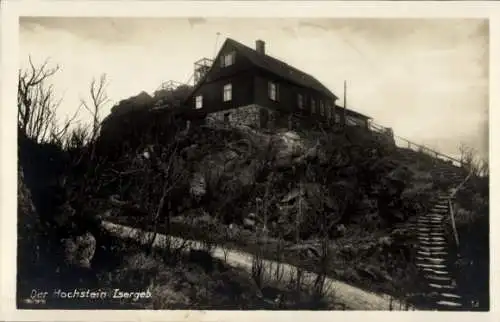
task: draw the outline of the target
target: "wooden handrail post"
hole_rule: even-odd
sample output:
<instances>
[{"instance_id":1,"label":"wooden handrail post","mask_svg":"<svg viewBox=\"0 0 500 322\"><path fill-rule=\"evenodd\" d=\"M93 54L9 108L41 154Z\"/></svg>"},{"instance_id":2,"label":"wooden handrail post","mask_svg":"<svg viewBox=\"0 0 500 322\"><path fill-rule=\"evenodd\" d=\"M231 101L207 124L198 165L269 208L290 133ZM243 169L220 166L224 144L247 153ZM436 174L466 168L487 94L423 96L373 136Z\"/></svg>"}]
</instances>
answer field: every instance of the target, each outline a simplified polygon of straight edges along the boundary
<instances>
[{"instance_id":1,"label":"wooden handrail post","mask_svg":"<svg viewBox=\"0 0 500 322\"><path fill-rule=\"evenodd\" d=\"M473 172L471 170L470 172L467 176L452 192L448 198L448 205L453 232L455 241L458 249L459 245L459 238L455 220L453 203L452 201L455 197L459 189L461 189L470 178L472 176Z\"/></svg>"},{"instance_id":2,"label":"wooden handrail post","mask_svg":"<svg viewBox=\"0 0 500 322\"><path fill-rule=\"evenodd\" d=\"M452 201L452 197L448 198L448 208L449 206L451 220L454 237L457 248L458 250L459 246L459 241L458 232L456 228L456 224L455 222L453 206Z\"/></svg>"}]
</instances>

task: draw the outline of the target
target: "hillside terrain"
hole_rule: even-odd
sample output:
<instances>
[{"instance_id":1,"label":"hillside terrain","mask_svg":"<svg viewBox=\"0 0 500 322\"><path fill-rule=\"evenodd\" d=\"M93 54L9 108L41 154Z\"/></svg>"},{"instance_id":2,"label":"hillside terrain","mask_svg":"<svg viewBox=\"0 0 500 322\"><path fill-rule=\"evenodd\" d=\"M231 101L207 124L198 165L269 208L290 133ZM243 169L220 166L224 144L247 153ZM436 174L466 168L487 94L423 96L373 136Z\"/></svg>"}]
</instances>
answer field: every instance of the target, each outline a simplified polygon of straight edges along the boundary
<instances>
[{"instance_id":1,"label":"hillside terrain","mask_svg":"<svg viewBox=\"0 0 500 322\"><path fill-rule=\"evenodd\" d=\"M214 245L246 251L258 259L270 259L339 279L359 287L411 302L425 292L416 263L418 235L411 225L420 216L429 212L439 193L451 188L456 182L433 171L437 167L464 174L463 170L418 152L398 148L383 136L357 127L320 129L307 131L283 129L263 130L242 126L207 126L194 124L187 129L185 120L170 116L168 112L143 108L109 118L96 144L63 149L50 144L40 145L20 136L19 210L20 214L20 277L32 274L28 249L34 245L48 244L40 248L48 253L33 252L46 260L38 264L48 272L39 274L44 278L62 279L61 275L50 275L63 263L71 262L66 282L82 276L102 287L128 281L139 288L149 286L165 302L144 304L146 308L188 307L213 308L277 308L261 294L272 286L271 294L293 292L293 287L280 285L263 285L254 271L249 274L211 259L208 269L205 260L177 257L125 242L109 235L100 223L104 220L163 234L204 241L208 255ZM476 247L483 250L489 241L471 236L472 224L487 232L487 188L475 194L475 204L462 205L458 227L461 235L474 241ZM480 265L457 264L457 270L484 271L485 252L478 256L476 248L464 245L466 256L479 258ZM304 304L304 295L287 304L289 308L308 307L327 308L322 304ZM484 302L484 282L480 290L470 294L471 300ZM473 213L476 204L482 204L480 216ZM67 243L92 246L70 248ZM209 287L197 289L203 282ZM42 241L28 240L36 237Z\"/></svg>"}]
</instances>

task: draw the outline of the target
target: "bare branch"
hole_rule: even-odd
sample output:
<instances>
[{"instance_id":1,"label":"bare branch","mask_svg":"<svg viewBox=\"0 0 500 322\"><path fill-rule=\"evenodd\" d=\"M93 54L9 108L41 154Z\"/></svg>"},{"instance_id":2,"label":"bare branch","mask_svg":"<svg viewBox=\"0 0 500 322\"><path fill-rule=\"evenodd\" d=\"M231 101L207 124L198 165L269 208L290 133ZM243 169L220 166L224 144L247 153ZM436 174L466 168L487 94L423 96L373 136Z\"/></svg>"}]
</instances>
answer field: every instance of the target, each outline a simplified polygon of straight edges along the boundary
<instances>
[{"instance_id":1,"label":"bare branch","mask_svg":"<svg viewBox=\"0 0 500 322\"><path fill-rule=\"evenodd\" d=\"M90 102L89 102L81 98L81 104L91 115L92 121L91 139L93 143L96 140L100 130L101 112L103 108L109 101L106 91L108 83L106 74L102 74L97 82L95 78L91 81L90 90Z\"/></svg>"},{"instance_id":2,"label":"bare branch","mask_svg":"<svg viewBox=\"0 0 500 322\"><path fill-rule=\"evenodd\" d=\"M48 68L48 59L39 67L35 66L30 55L28 68L23 71L19 69L18 84L18 126L22 133L38 142L46 141L54 138L53 134L57 124L56 113L62 99L56 100L53 85L47 84L47 80L59 70L59 66Z\"/></svg>"}]
</instances>

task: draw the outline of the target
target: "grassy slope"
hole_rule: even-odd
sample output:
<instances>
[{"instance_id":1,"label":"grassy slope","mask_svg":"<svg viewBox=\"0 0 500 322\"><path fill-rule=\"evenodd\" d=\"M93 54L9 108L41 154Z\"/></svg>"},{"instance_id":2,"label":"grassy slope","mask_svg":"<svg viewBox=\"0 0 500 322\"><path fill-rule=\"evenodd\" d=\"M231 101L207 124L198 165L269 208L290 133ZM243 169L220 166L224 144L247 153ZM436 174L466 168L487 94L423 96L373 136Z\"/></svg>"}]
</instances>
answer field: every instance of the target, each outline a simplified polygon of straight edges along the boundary
<instances>
[{"instance_id":1,"label":"grassy slope","mask_svg":"<svg viewBox=\"0 0 500 322\"><path fill-rule=\"evenodd\" d=\"M134 241L120 239L106 234L101 237L102 247L93 260L93 271L85 275L76 271L45 275L46 281L37 289L49 291L60 288L64 290L84 289L100 290L112 293L115 288L125 291L137 291L142 292L148 290L152 297L135 301L131 299L81 300L62 300L51 297L43 304L31 304L20 301L19 308L76 309L193 309L237 310L244 309L278 309L282 310L295 309L328 309L330 304L312 300L312 296L304 292L298 300L291 287L268 282L258 287L248 272L241 269L231 267L209 255L196 257L187 255L173 258L171 255L156 249L151 253ZM18 289L18 299L25 299L30 296L31 288ZM278 295L284 299L279 306L274 301ZM29 276L23 277L29 280Z\"/></svg>"},{"instance_id":2,"label":"grassy slope","mask_svg":"<svg viewBox=\"0 0 500 322\"><path fill-rule=\"evenodd\" d=\"M359 223L347 224L347 231L344 235L333 240L331 245L332 259L329 266L329 275L372 291L382 291L398 297L406 296L400 291L404 289L409 293L418 293L421 289L413 282L416 278L417 273L411 259L414 254L412 246L414 242L413 236L408 232L404 230L393 232L395 227L381 227L376 224L363 222ZM173 223L171 233L179 236L205 240L210 239L219 244L223 244L252 253L259 251L266 257L270 259L277 259L279 243L275 240L265 242L266 247L261 247L261 240L254 234L242 230L240 236L229 240L227 235L222 233L217 237L217 229L208 229ZM430 176L424 170L424 166L412 158L411 162L404 160L412 175L411 181L407 185L404 191L408 199L421 198L421 205L428 203L429 194L433 189ZM283 261L303 267L314 270L315 266L314 262L309 259L305 260L295 253L287 252L279 255ZM366 147L375 144L372 137L360 131L352 131L350 140L357 142ZM117 221L136 227L149 228L146 220L141 224L134 219L130 221L123 217ZM390 161L398 159L398 151L386 151L384 157ZM334 143L339 145L348 144L342 135L337 135ZM236 204L228 202L232 208ZM359 218L364 214L357 214ZM304 135L311 135L310 132ZM159 222L160 227L164 226Z\"/></svg>"},{"instance_id":3,"label":"grassy slope","mask_svg":"<svg viewBox=\"0 0 500 322\"><path fill-rule=\"evenodd\" d=\"M460 286L466 300L473 310L488 310L490 306L489 295L489 249L489 178L474 178L463 190L458 192L455 204L456 218L456 224L460 242L458 250L460 257L455 264L455 268L458 278L458 285Z\"/></svg>"},{"instance_id":4,"label":"grassy slope","mask_svg":"<svg viewBox=\"0 0 500 322\"><path fill-rule=\"evenodd\" d=\"M403 288L406 293L419 292L418 283L414 283L417 274L411 259L413 252L412 248L413 240L411 234L403 229L395 232L397 227L393 225L379 225L361 220L360 222L346 222L347 229L345 234L333 240L331 246L332 258L329 268L329 275L373 291L382 291L399 297L405 295L400 292ZM435 189L432 185L427 166L428 158L414 153L408 158L408 153L388 149L383 151L381 156L373 162L385 167L392 163L406 166L413 176L407 181L403 192L405 201L419 199L420 209L411 208L413 215L424 212L430 195ZM227 234L217 234L216 231L174 223L170 233L185 237L204 239L215 239L217 243L221 243L250 252L262 252L265 257L276 260L277 254L276 249L280 243L275 241L267 242L266 247L261 247L262 241L252 233L241 231L241 236L227 241ZM154 178L150 172L137 178L120 176L119 184L107 185L98 194L103 197L118 193L119 197L127 199L146 209L155 204L154 200L158 195ZM198 133L191 143L197 144L196 150L224 149L226 140L238 141L242 136L226 133ZM381 147L369 134L358 131L352 131L347 139L344 135L335 135L329 146L344 146L354 142L365 147ZM131 255L133 259L127 263L123 263L114 276L119 276L125 271L130 271L130 265L140 267L139 261L166 271L170 269L156 259L150 258L139 252ZM241 212L246 210L239 207L239 200L226 199L227 193L219 190L216 200L208 209L224 212ZM280 252L283 261L307 268L314 268L314 261L304 260L294 252ZM139 228L149 226L149 216L131 218L121 214L113 220ZM103 212L111 207L90 196L85 204L91 205L91 212ZM109 166L115 170L122 171L131 170L127 164L129 156L118 153L119 157L118 162ZM144 200L137 198L144 190L143 182L148 182L151 193L146 194L153 200ZM188 209L198 207L189 202L185 206L177 209L176 215L183 215ZM172 269L169 274L183 283L182 271ZM159 278L158 269L146 274L149 280ZM310 132L301 134L307 136L309 141L315 141L314 135ZM349 216L363 218L367 214L358 212ZM363 154L358 161L370 164ZM103 270L109 273L109 267ZM201 276L201 271L194 274ZM379 171L373 168L373 173ZM246 198L244 193L240 198ZM123 248L120 253L127 251ZM193 296L186 296L192 300ZM102 281L107 280L101 276ZM284 177L280 180L288 180ZM244 303L250 303L240 299Z\"/></svg>"}]
</instances>

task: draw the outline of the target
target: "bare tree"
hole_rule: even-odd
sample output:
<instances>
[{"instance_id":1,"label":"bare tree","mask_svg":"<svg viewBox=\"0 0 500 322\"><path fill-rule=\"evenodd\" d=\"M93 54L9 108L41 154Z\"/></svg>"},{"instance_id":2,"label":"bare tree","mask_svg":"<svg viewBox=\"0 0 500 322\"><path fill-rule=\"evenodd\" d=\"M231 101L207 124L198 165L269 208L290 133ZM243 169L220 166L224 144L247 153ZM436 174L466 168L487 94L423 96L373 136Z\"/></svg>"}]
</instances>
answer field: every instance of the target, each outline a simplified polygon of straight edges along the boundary
<instances>
[{"instance_id":1,"label":"bare tree","mask_svg":"<svg viewBox=\"0 0 500 322\"><path fill-rule=\"evenodd\" d=\"M460 156L460 160L463 167L470 169L472 166L474 162L474 150L465 144L466 143L461 143L459 147Z\"/></svg>"},{"instance_id":2,"label":"bare tree","mask_svg":"<svg viewBox=\"0 0 500 322\"><path fill-rule=\"evenodd\" d=\"M179 160L177 154L178 147L176 142L171 145L162 152L160 157L150 148L149 155L153 172L159 174L163 182L161 190L161 195L152 219L153 229L153 236L149 242L149 249L153 249L154 242L158 232L158 228L159 220L162 214L167 213L166 224L166 230L165 234L169 236L171 225L170 211L165 212L165 208L168 197L170 193L184 177L186 171L182 171L182 165L179 164ZM155 146L160 146L160 144L155 144Z\"/></svg>"},{"instance_id":3,"label":"bare tree","mask_svg":"<svg viewBox=\"0 0 500 322\"><path fill-rule=\"evenodd\" d=\"M60 125L57 116L58 109L62 102L62 98L56 98L53 85L47 81L59 71L59 66L49 67L47 59L40 67L35 66L30 56L29 58L29 67L24 70L19 69L18 80L18 127L21 134L38 142L52 142L61 144L70 126L78 115L78 109L72 116L68 118Z\"/></svg>"},{"instance_id":4,"label":"bare tree","mask_svg":"<svg viewBox=\"0 0 500 322\"><path fill-rule=\"evenodd\" d=\"M487 159L481 158L478 156L477 151L473 148L463 143L461 143L459 147L461 166L470 172L474 175L479 176L486 176L489 172L489 164Z\"/></svg>"},{"instance_id":5,"label":"bare tree","mask_svg":"<svg viewBox=\"0 0 500 322\"><path fill-rule=\"evenodd\" d=\"M489 174L489 163L488 159L484 158L485 159L480 160L479 165L479 174L482 176L488 176Z\"/></svg>"},{"instance_id":6,"label":"bare tree","mask_svg":"<svg viewBox=\"0 0 500 322\"><path fill-rule=\"evenodd\" d=\"M79 124L68 134L66 127L65 136L62 140L64 148L73 150L72 159L72 167L83 166L84 170L82 179L73 197L77 203L84 202L88 195L98 192L102 187L108 183L103 181L102 176L98 174L102 169L105 163L105 158L96 156L96 143L99 133L101 118L101 112L109 101L106 92L107 83L105 74L102 74L98 81L94 78L89 87L89 99L80 99L79 111L82 106L91 114L92 122L90 126ZM66 124L67 128L70 125Z\"/></svg>"},{"instance_id":7,"label":"bare tree","mask_svg":"<svg viewBox=\"0 0 500 322\"><path fill-rule=\"evenodd\" d=\"M106 74L101 74L99 80L94 78L91 83L90 88L90 101L87 101L81 98L81 103L84 108L91 114L92 118L92 125L91 129L90 138L91 142L95 142L99 134L101 119L102 115L101 114L103 107L110 101L107 95L106 91L108 83Z\"/></svg>"},{"instance_id":8,"label":"bare tree","mask_svg":"<svg viewBox=\"0 0 500 322\"><path fill-rule=\"evenodd\" d=\"M90 138L90 134L89 127L86 125L78 124L70 133L65 139L64 144L64 148L67 150L73 149L80 150L89 142Z\"/></svg>"}]
</instances>

